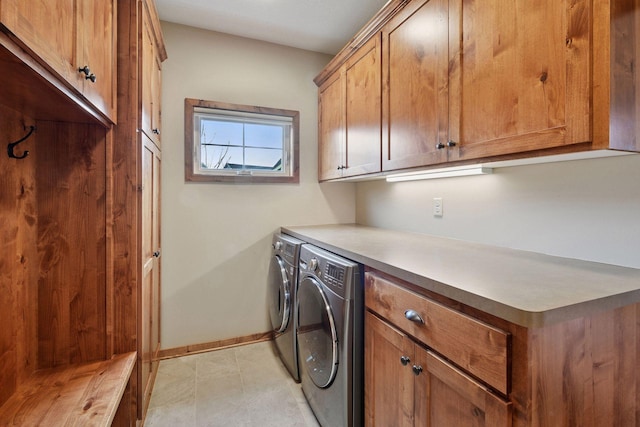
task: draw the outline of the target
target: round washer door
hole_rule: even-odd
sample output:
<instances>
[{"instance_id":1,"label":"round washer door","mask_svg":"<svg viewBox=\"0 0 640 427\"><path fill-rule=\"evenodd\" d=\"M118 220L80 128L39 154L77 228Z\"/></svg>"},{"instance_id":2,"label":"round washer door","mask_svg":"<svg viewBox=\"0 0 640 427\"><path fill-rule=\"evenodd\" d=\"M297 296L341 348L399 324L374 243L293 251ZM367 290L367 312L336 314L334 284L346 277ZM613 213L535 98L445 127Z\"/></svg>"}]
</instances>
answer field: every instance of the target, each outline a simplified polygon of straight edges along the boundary
<instances>
[{"instance_id":1,"label":"round washer door","mask_svg":"<svg viewBox=\"0 0 640 427\"><path fill-rule=\"evenodd\" d=\"M277 333L284 332L288 326L291 312L291 285L288 278L285 265L283 261L278 255L274 255L271 260L269 271L269 287L268 291L269 295L269 310L272 329Z\"/></svg>"},{"instance_id":2,"label":"round washer door","mask_svg":"<svg viewBox=\"0 0 640 427\"><path fill-rule=\"evenodd\" d=\"M317 387L326 388L331 384L337 373L338 358L337 333L333 313L324 291L318 281L311 277L306 277L299 283L298 292L298 342L300 363L304 365L304 369Z\"/></svg>"}]
</instances>

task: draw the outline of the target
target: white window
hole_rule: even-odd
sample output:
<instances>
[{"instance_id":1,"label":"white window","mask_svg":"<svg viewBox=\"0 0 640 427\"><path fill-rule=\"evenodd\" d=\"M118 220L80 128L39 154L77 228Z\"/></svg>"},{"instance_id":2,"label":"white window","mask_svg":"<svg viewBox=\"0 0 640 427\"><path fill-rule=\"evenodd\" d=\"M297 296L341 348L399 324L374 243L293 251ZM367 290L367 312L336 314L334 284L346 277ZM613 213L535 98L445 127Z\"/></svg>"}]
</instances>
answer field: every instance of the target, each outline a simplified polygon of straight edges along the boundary
<instances>
[{"instance_id":1,"label":"white window","mask_svg":"<svg viewBox=\"0 0 640 427\"><path fill-rule=\"evenodd\" d=\"M298 153L299 115L296 111L223 103L191 99L185 99L185 152L187 156L185 164L185 177L189 181L254 182L299 182Z\"/></svg>"}]
</instances>

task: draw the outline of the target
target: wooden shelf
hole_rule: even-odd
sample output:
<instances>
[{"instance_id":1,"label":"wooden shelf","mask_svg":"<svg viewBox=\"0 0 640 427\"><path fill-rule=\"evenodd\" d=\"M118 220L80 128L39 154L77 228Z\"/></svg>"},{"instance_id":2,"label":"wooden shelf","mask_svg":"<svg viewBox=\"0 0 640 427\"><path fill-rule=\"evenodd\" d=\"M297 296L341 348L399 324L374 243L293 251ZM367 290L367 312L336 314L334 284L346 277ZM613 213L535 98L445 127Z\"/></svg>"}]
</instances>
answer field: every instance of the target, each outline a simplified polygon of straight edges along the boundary
<instances>
[{"instance_id":1,"label":"wooden shelf","mask_svg":"<svg viewBox=\"0 0 640 427\"><path fill-rule=\"evenodd\" d=\"M113 359L38 371L33 374L0 409L0 420L10 425L85 426L110 426L115 415L136 361L136 351L114 356Z\"/></svg>"}]
</instances>

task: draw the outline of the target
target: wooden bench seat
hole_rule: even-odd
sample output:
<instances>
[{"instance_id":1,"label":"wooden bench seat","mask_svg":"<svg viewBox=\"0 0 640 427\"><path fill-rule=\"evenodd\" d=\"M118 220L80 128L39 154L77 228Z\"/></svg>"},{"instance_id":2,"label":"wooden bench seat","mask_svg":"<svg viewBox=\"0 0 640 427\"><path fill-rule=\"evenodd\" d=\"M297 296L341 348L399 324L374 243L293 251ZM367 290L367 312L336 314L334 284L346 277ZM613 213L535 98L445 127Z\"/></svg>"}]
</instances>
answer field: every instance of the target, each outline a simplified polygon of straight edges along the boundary
<instances>
[{"instance_id":1,"label":"wooden bench seat","mask_svg":"<svg viewBox=\"0 0 640 427\"><path fill-rule=\"evenodd\" d=\"M26 383L21 385L16 392L0 409L0 424L15 426L110 426L118 408L136 361L136 351L115 356L111 359L78 365L73 365L38 371L34 373Z\"/></svg>"}]
</instances>

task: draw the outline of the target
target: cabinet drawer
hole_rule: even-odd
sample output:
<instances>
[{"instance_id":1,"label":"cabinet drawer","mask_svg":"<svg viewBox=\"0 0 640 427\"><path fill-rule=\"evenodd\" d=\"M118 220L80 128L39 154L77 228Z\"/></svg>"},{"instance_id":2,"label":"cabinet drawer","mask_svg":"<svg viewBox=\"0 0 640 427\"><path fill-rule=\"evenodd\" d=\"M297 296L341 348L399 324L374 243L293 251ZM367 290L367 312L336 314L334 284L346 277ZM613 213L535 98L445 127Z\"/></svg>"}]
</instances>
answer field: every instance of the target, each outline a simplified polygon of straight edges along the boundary
<instances>
[{"instance_id":1,"label":"cabinet drawer","mask_svg":"<svg viewBox=\"0 0 640 427\"><path fill-rule=\"evenodd\" d=\"M509 334L494 327L421 296L373 273L365 273L365 304L368 309L378 314L465 370L504 394L509 393ZM411 309L414 313L414 320L407 319L411 314Z\"/></svg>"}]
</instances>

